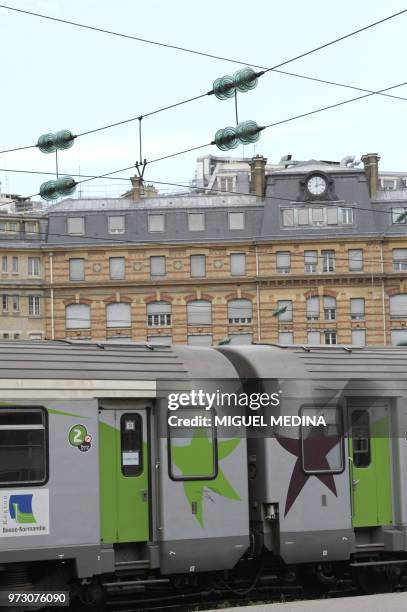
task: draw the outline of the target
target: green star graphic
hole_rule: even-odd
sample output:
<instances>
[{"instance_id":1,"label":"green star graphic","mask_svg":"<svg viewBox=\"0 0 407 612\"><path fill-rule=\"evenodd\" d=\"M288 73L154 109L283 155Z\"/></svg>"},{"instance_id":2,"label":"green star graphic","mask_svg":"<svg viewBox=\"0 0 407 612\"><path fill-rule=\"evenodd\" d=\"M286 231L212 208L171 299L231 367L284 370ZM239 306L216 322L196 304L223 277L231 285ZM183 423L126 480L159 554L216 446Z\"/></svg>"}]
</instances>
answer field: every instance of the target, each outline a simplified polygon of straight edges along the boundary
<instances>
[{"instance_id":1,"label":"green star graphic","mask_svg":"<svg viewBox=\"0 0 407 612\"><path fill-rule=\"evenodd\" d=\"M204 474L209 474L213 472L213 447L206 434L205 430L197 429L195 432L189 445L183 446L172 446L171 451L172 461L179 469L183 476L192 477ZM218 473L216 478L212 480L189 480L183 482L184 491L190 506L194 501L197 505L197 510L195 517L202 527L204 526L203 517L203 500L204 490L208 489L221 496L231 499L240 500L241 498L228 481L225 476L220 465L218 465ZM234 438L229 440L218 442L218 462L219 462L233 452L240 442L240 438Z\"/></svg>"}]
</instances>

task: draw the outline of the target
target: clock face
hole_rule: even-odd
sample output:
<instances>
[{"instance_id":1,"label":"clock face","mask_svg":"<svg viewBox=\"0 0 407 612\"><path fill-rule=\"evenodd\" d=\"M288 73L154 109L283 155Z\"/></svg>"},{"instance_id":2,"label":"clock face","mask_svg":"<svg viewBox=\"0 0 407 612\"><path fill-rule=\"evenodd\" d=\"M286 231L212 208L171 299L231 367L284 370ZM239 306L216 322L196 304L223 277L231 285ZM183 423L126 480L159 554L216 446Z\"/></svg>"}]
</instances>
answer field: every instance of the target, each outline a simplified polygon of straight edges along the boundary
<instances>
[{"instance_id":1,"label":"clock face","mask_svg":"<svg viewBox=\"0 0 407 612\"><path fill-rule=\"evenodd\" d=\"M318 196L316 195L321 195L325 192L327 187L327 182L322 176L316 175L309 178L307 182L307 188L309 192L313 195Z\"/></svg>"}]
</instances>

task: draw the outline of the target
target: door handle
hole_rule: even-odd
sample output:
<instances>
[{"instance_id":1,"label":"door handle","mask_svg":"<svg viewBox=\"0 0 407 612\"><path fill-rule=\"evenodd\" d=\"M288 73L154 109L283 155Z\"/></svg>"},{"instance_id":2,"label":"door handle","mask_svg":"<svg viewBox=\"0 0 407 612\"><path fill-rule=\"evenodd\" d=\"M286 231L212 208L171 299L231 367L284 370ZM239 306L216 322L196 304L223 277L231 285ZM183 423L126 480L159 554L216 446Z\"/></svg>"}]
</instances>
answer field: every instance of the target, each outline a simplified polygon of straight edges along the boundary
<instances>
[{"instance_id":1,"label":"door handle","mask_svg":"<svg viewBox=\"0 0 407 612\"><path fill-rule=\"evenodd\" d=\"M147 502L148 500L148 494L147 490L142 490L141 493L141 497L142 501Z\"/></svg>"},{"instance_id":2,"label":"door handle","mask_svg":"<svg viewBox=\"0 0 407 612\"><path fill-rule=\"evenodd\" d=\"M356 486L360 481L360 479L355 480L354 478L352 481L352 485L354 489Z\"/></svg>"}]
</instances>

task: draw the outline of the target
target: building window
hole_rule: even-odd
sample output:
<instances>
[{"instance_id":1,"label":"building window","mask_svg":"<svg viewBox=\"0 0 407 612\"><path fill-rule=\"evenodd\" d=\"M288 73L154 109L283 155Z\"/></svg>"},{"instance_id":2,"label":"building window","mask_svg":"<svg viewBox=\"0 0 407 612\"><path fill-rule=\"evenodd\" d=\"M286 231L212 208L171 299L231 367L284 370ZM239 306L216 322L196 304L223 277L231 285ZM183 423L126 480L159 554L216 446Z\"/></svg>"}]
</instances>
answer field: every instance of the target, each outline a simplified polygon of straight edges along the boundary
<instances>
[{"instance_id":1,"label":"building window","mask_svg":"<svg viewBox=\"0 0 407 612\"><path fill-rule=\"evenodd\" d=\"M148 231L151 232L164 232L165 228L165 216L162 214L152 214L148 215Z\"/></svg>"},{"instance_id":2,"label":"building window","mask_svg":"<svg viewBox=\"0 0 407 612\"><path fill-rule=\"evenodd\" d=\"M353 209L351 208L340 208L341 221L342 225L353 225Z\"/></svg>"},{"instance_id":3,"label":"building window","mask_svg":"<svg viewBox=\"0 0 407 612\"><path fill-rule=\"evenodd\" d=\"M29 316L39 316L40 314L40 296L35 295L32 295L28 296L28 312Z\"/></svg>"},{"instance_id":4,"label":"building window","mask_svg":"<svg viewBox=\"0 0 407 612\"><path fill-rule=\"evenodd\" d=\"M86 304L71 304L66 307L66 329L85 329L90 328L91 324L90 315L90 306Z\"/></svg>"},{"instance_id":5,"label":"building window","mask_svg":"<svg viewBox=\"0 0 407 612\"><path fill-rule=\"evenodd\" d=\"M222 191L223 192L235 192L235 184L234 177L232 176L226 177L222 177L218 176L217 179L218 190Z\"/></svg>"},{"instance_id":6,"label":"building window","mask_svg":"<svg viewBox=\"0 0 407 612\"><path fill-rule=\"evenodd\" d=\"M240 334L230 334L229 338L230 340L230 344L237 345L248 345L252 344L252 341L253 337L251 333L242 333Z\"/></svg>"},{"instance_id":7,"label":"building window","mask_svg":"<svg viewBox=\"0 0 407 612\"><path fill-rule=\"evenodd\" d=\"M278 337L278 343L281 345L291 345L294 343L294 339L293 332L289 332L285 331L283 332L279 332Z\"/></svg>"},{"instance_id":8,"label":"building window","mask_svg":"<svg viewBox=\"0 0 407 612\"><path fill-rule=\"evenodd\" d=\"M172 336L170 335L162 335L158 336L148 336L147 339L148 344L153 345L151 346L160 345L168 346L172 344Z\"/></svg>"},{"instance_id":9,"label":"building window","mask_svg":"<svg viewBox=\"0 0 407 612\"><path fill-rule=\"evenodd\" d=\"M366 330L364 329L353 329L352 332L352 344L358 346L365 346L366 344Z\"/></svg>"},{"instance_id":10,"label":"building window","mask_svg":"<svg viewBox=\"0 0 407 612\"><path fill-rule=\"evenodd\" d=\"M8 310L8 295L4 294L2 296L2 308L3 312L7 312Z\"/></svg>"},{"instance_id":11,"label":"building window","mask_svg":"<svg viewBox=\"0 0 407 612\"><path fill-rule=\"evenodd\" d=\"M326 331L324 332L324 336L325 344L328 345L336 345L337 343L337 335L336 331Z\"/></svg>"},{"instance_id":12,"label":"building window","mask_svg":"<svg viewBox=\"0 0 407 612\"><path fill-rule=\"evenodd\" d=\"M14 340L19 340L21 338L21 334L19 332L15 332L13 335Z\"/></svg>"},{"instance_id":13,"label":"building window","mask_svg":"<svg viewBox=\"0 0 407 612\"><path fill-rule=\"evenodd\" d=\"M396 188L396 179L394 178L381 178L380 180L382 189L387 191L388 190L395 190Z\"/></svg>"},{"instance_id":14,"label":"building window","mask_svg":"<svg viewBox=\"0 0 407 612\"><path fill-rule=\"evenodd\" d=\"M228 312L228 320L229 324L250 324L252 321L252 302L247 299L236 299L229 301L227 306Z\"/></svg>"},{"instance_id":15,"label":"building window","mask_svg":"<svg viewBox=\"0 0 407 612\"><path fill-rule=\"evenodd\" d=\"M205 214L203 213L189 213L188 216L188 227L189 231L204 231L205 229Z\"/></svg>"},{"instance_id":16,"label":"building window","mask_svg":"<svg viewBox=\"0 0 407 612\"><path fill-rule=\"evenodd\" d=\"M33 485L45 484L47 477L47 424L45 411L41 409L20 409L13 407L12 409L6 408L0 408L0 486L20 486L28 484ZM9 504L10 515L18 523L35 522L30 505L25 505L24 495L10 495Z\"/></svg>"},{"instance_id":17,"label":"building window","mask_svg":"<svg viewBox=\"0 0 407 612\"><path fill-rule=\"evenodd\" d=\"M323 299L324 316L324 320L333 321L331 320L336 320L336 299L332 297L326 296Z\"/></svg>"},{"instance_id":18,"label":"building window","mask_svg":"<svg viewBox=\"0 0 407 612\"><path fill-rule=\"evenodd\" d=\"M18 262L19 264L18 256L13 256L12 259L12 273L14 274L18 274L19 267Z\"/></svg>"},{"instance_id":19,"label":"building window","mask_svg":"<svg viewBox=\"0 0 407 612\"><path fill-rule=\"evenodd\" d=\"M391 332L391 341L393 346L397 346L401 345L406 346L407 344L407 329L392 329Z\"/></svg>"},{"instance_id":20,"label":"building window","mask_svg":"<svg viewBox=\"0 0 407 612\"><path fill-rule=\"evenodd\" d=\"M246 275L246 255L243 253L230 253L230 270L232 276L242 276Z\"/></svg>"},{"instance_id":21,"label":"building window","mask_svg":"<svg viewBox=\"0 0 407 612\"><path fill-rule=\"evenodd\" d=\"M37 234L38 232L38 223L33 221L26 221L25 224L25 233L27 234L29 233L33 234Z\"/></svg>"},{"instance_id":22,"label":"building window","mask_svg":"<svg viewBox=\"0 0 407 612\"><path fill-rule=\"evenodd\" d=\"M2 256L2 271L3 273L7 273L8 269L8 257L6 256Z\"/></svg>"},{"instance_id":23,"label":"building window","mask_svg":"<svg viewBox=\"0 0 407 612\"><path fill-rule=\"evenodd\" d=\"M115 280L125 279L125 257L109 257L109 269L110 279Z\"/></svg>"},{"instance_id":24,"label":"building window","mask_svg":"<svg viewBox=\"0 0 407 612\"><path fill-rule=\"evenodd\" d=\"M298 225L302 226L309 225L309 209L307 208L299 208L298 211Z\"/></svg>"},{"instance_id":25,"label":"building window","mask_svg":"<svg viewBox=\"0 0 407 612\"><path fill-rule=\"evenodd\" d=\"M197 346L211 346L212 344L213 338L211 334L192 334L188 335L188 345Z\"/></svg>"},{"instance_id":26,"label":"building window","mask_svg":"<svg viewBox=\"0 0 407 612\"><path fill-rule=\"evenodd\" d=\"M407 318L407 293L401 294L394 295L390 297L390 317L396 319Z\"/></svg>"},{"instance_id":27,"label":"building window","mask_svg":"<svg viewBox=\"0 0 407 612\"><path fill-rule=\"evenodd\" d=\"M277 252L276 257L276 262L277 272L281 274L289 273L291 269L291 256L290 252Z\"/></svg>"},{"instance_id":28,"label":"building window","mask_svg":"<svg viewBox=\"0 0 407 612\"><path fill-rule=\"evenodd\" d=\"M191 277L205 277L206 273L206 259L205 255L190 255L190 273Z\"/></svg>"},{"instance_id":29,"label":"building window","mask_svg":"<svg viewBox=\"0 0 407 612\"><path fill-rule=\"evenodd\" d=\"M320 311L319 298L318 296L313 296L315 297L311 297L307 298L306 304L307 320L318 320L320 315Z\"/></svg>"},{"instance_id":30,"label":"building window","mask_svg":"<svg viewBox=\"0 0 407 612\"><path fill-rule=\"evenodd\" d=\"M324 209L319 207L320 208L313 208L311 209L311 213L312 223L316 225L320 225L324 224Z\"/></svg>"},{"instance_id":31,"label":"building window","mask_svg":"<svg viewBox=\"0 0 407 612\"><path fill-rule=\"evenodd\" d=\"M396 271L406 271L407 269L407 249L393 249L393 270Z\"/></svg>"},{"instance_id":32,"label":"building window","mask_svg":"<svg viewBox=\"0 0 407 612\"><path fill-rule=\"evenodd\" d=\"M187 319L188 325L212 325L212 307L211 302L204 300L195 300L187 303Z\"/></svg>"},{"instance_id":33,"label":"building window","mask_svg":"<svg viewBox=\"0 0 407 612\"><path fill-rule=\"evenodd\" d=\"M83 235L85 232L85 221L84 217L68 217L67 222L68 234L73 235Z\"/></svg>"},{"instance_id":34,"label":"building window","mask_svg":"<svg viewBox=\"0 0 407 612\"><path fill-rule=\"evenodd\" d=\"M344 469L343 436L343 427L341 413L341 409L335 407L331 408L314 406L312 407L304 407L301 411L301 416L312 417L323 416L327 425L322 427L310 425L301 427L301 442L302 468L305 473L339 473ZM317 450L329 447L332 450L327 454L322 451L318 452Z\"/></svg>"},{"instance_id":35,"label":"building window","mask_svg":"<svg viewBox=\"0 0 407 612\"><path fill-rule=\"evenodd\" d=\"M311 251L305 251L304 254L304 260L305 272L308 273L316 273L317 271L318 257L318 252L313 250Z\"/></svg>"},{"instance_id":36,"label":"building window","mask_svg":"<svg viewBox=\"0 0 407 612\"><path fill-rule=\"evenodd\" d=\"M365 299L363 298L351 298L350 301L351 319L354 320L364 320L365 318Z\"/></svg>"},{"instance_id":37,"label":"building window","mask_svg":"<svg viewBox=\"0 0 407 612\"><path fill-rule=\"evenodd\" d=\"M69 279L72 281L81 281L85 279L85 260L82 258L73 258L69 260Z\"/></svg>"},{"instance_id":38,"label":"building window","mask_svg":"<svg viewBox=\"0 0 407 612\"><path fill-rule=\"evenodd\" d=\"M228 216L229 224L229 230L244 230L245 228L245 213L243 212L230 212Z\"/></svg>"},{"instance_id":39,"label":"building window","mask_svg":"<svg viewBox=\"0 0 407 612\"><path fill-rule=\"evenodd\" d=\"M165 276L166 272L166 260L165 256L150 256L150 273L151 277Z\"/></svg>"},{"instance_id":40,"label":"building window","mask_svg":"<svg viewBox=\"0 0 407 612\"><path fill-rule=\"evenodd\" d=\"M331 207L333 208L328 208L326 209L327 213L327 225L338 225L338 209L335 207Z\"/></svg>"},{"instance_id":41,"label":"building window","mask_svg":"<svg viewBox=\"0 0 407 612\"><path fill-rule=\"evenodd\" d=\"M278 316L278 320L282 322L291 322L293 319L293 304L291 300L279 300L278 303L277 311L280 312L279 311L283 310Z\"/></svg>"},{"instance_id":42,"label":"building window","mask_svg":"<svg viewBox=\"0 0 407 612\"><path fill-rule=\"evenodd\" d=\"M407 209L405 208L393 208L392 211L392 223L395 224L406 224L407 222Z\"/></svg>"},{"instance_id":43,"label":"building window","mask_svg":"<svg viewBox=\"0 0 407 612\"><path fill-rule=\"evenodd\" d=\"M327 251L322 251L322 259L323 269L322 271L326 273L334 272L335 270L335 252L330 250L325 250Z\"/></svg>"},{"instance_id":44,"label":"building window","mask_svg":"<svg viewBox=\"0 0 407 612\"><path fill-rule=\"evenodd\" d=\"M11 233L16 234L19 230L19 223L17 222L7 222L4 221L0 222L0 232L3 233Z\"/></svg>"},{"instance_id":45,"label":"building window","mask_svg":"<svg viewBox=\"0 0 407 612\"><path fill-rule=\"evenodd\" d=\"M363 250L361 249L350 249L348 252L349 271L363 271Z\"/></svg>"},{"instance_id":46,"label":"building window","mask_svg":"<svg viewBox=\"0 0 407 612\"><path fill-rule=\"evenodd\" d=\"M108 218L108 230L109 234L120 234L125 232L125 217L123 216L112 216Z\"/></svg>"},{"instance_id":47,"label":"building window","mask_svg":"<svg viewBox=\"0 0 407 612\"><path fill-rule=\"evenodd\" d=\"M310 345L320 345L320 333L321 332L313 330L315 331L308 331L307 336L307 343Z\"/></svg>"},{"instance_id":48,"label":"building window","mask_svg":"<svg viewBox=\"0 0 407 612\"><path fill-rule=\"evenodd\" d=\"M148 327L171 326L171 304L164 301L158 301L147 304L147 323Z\"/></svg>"},{"instance_id":49,"label":"building window","mask_svg":"<svg viewBox=\"0 0 407 612\"><path fill-rule=\"evenodd\" d=\"M282 213L283 219L283 225L289 227L294 226L294 213L293 209L283 209Z\"/></svg>"},{"instance_id":50,"label":"building window","mask_svg":"<svg viewBox=\"0 0 407 612\"><path fill-rule=\"evenodd\" d=\"M117 302L106 305L106 324L107 328L124 328L131 327L131 308L130 304L122 302Z\"/></svg>"},{"instance_id":51,"label":"building window","mask_svg":"<svg viewBox=\"0 0 407 612\"><path fill-rule=\"evenodd\" d=\"M18 312L20 309L20 296L18 295L13 295L12 298L12 307L14 312Z\"/></svg>"},{"instance_id":52,"label":"building window","mask_svg":"<svg viewBox=\"0 0 407 612\"><path fill-rule=\"evenodd\" d=\"M28 260L28 275L31 276L39 276L40 274L40 258L36 257L29 257Z\"/></svg>"},{"instance_id":53,"label":"building window","mask_svg":"<svg viewBox=\"0 0 407 612\"><path fill-rule=\"evenodd\" d=\"M136 413L127 413L122 415L120 419L121 441L121 472L124 477L137 477L141 475L144 469L143 462L143 425L141 415Z\"/></svg>"}]
</instances>

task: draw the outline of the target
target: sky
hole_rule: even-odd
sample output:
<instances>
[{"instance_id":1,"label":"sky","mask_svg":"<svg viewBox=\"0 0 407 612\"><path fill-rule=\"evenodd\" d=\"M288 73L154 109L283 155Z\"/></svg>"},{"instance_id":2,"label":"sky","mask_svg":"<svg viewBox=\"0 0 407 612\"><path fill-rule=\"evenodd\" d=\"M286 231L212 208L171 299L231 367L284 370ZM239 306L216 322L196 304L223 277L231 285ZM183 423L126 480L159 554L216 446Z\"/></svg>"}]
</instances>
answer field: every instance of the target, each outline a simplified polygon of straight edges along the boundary
<instances>
[{"instance_id":1,"label":"sky","mask_svg":"<svg viewBox=\"0 0 407 612\"><path fill-rule=\"evenodd\" d=\"M216 78L239 70L240 65L77 28L0 8L0 54L1 76L0 150L37 143L40 134L69 128L74 134L138 115L210 91ZM407 7L402 0L367 0L334 2L295 0L277 2L269 0L221 2L210 0L200 3L183 0L69 0L8 0L9 6L197 50L263 66L272 66ZM405 101L375 96L265 130L256 146L239 147L230 153L236 156L262 154L272 163L291 153L294 159L341 160L345 155L377 152L381 157L380 170L407 171ZM405 67L407 18L405 14L281 68L288 71L375 90L407 81ZM210 96L143 119L143 158L152 159L211 142L217 130L234 123L234 103ZM256 89L238 96L239 120L255 120L261 126L357 96L359 92L270 72L261 78ZM133 165L138 158L138 121L76 139L72 148L59 154L60 173L97 175ZM26 196L38 193L41 182L52 177L13 173L11 169L54 172L56 156L43 154L35 148L0 155L2 191ZM144 179L188 184L194 174L197 155L224 155L214 145L147 166ZM81 195L88 197L116 196L129 188L129 181L97 180L83 184ZM407 98L407 85L390 92ZM128 177L135 172L127 171L118 176Z\"/></svg>"}]
</instances>

